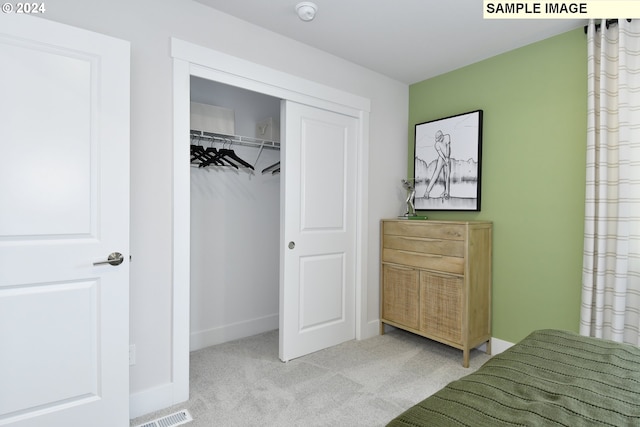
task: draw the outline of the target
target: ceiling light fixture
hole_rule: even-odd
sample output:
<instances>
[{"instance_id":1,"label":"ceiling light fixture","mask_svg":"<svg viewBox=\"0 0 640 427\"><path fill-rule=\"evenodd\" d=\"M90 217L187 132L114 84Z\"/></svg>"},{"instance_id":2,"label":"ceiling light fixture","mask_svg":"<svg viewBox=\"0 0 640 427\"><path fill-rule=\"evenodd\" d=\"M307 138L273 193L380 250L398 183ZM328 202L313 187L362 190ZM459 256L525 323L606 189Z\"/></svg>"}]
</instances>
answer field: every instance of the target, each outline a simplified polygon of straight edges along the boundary
<instances>
[{"instance_id":1,"label":"ceiling light fixture","mask_svg":"<svg viewBox=\"0 0 640 427\"><path fill-rule=\"evenodd\" d=\"M313 20L317 11L317 5L312 2L301 2L296 5L295 9L300 19L304 21L309 21Z\"/></svg>"}]
</instances>

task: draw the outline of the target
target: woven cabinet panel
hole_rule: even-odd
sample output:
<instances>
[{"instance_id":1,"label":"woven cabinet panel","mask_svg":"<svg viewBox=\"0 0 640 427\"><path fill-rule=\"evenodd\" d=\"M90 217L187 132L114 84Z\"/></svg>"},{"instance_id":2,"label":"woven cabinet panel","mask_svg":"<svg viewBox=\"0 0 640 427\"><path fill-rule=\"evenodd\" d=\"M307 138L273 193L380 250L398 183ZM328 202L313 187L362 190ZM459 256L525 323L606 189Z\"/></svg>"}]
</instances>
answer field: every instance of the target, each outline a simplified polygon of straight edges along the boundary
<instances>
[{"instance_id":1,"label":"woven cabinet panel","mask_svg":"<svg viewBox=\"0 0 640 427\"><path fill-rule=\"evenodd\" d=\"M422 303L420 321L420 329L435 336L457 343L462 343L463 278L454 276L439 275L423 272L420 276L420 284L422 296Z\"/></svg>"},{"instance_id":2,"label":"woven cabinet panel","mask_svg":"<svg viewBox=\"0 0 640 427\"><path fill-rule=\"evenodd\" d=\"M382 315L385 319L396 322L411 328L418 328L419 318L419 284L418 280L419 272L416 270L383 265L383 294Z\"/></svg>"}]
</instances>

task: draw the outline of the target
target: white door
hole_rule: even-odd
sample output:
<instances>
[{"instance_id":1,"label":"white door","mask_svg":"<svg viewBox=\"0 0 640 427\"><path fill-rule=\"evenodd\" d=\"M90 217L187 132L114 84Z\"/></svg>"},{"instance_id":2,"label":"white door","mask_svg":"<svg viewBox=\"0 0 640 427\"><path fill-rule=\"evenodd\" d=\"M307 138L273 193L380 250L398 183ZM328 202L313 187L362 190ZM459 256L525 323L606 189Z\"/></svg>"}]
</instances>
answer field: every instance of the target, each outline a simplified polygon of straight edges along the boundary
<instances>
[{"instance_id":1,"label":"white door","mask_svg":"<svg viewBox=\"0 0 640 427\"><path fill-rule=\"evenodd\" d=\"M355 298L357 135L358 119L348 116L283 100L282 117L284 133L281 155L284 163L281 169L281 193L283 210L281 228L280 341L280 360L287 361L355 338Z\"/></svg>"},{"instance_id":2,"label":"white door","mask_svg":"<svg viewBox=\"0 0 640 427\"><path fill-rule=\"evenodd\" d=\"M21 15L3 14L0 19L0 425L23 427L128 426L129 374L128 358L129 308L129 43L43 19ZM118 265L98 264L117 251L124 261Z\"/></svg>"}]
</instances>

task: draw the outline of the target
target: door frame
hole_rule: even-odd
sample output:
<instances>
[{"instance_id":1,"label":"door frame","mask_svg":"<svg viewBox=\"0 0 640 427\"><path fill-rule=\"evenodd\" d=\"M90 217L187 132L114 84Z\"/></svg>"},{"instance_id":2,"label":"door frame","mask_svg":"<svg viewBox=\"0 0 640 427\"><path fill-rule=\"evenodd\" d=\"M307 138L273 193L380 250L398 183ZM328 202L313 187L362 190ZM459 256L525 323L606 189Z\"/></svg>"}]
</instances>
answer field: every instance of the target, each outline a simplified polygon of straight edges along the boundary
<instances>
[{"instance_id":1,"label":"door frame","mask_svg":"<svg viewBox=\"0 0 640 427\"><path fill-rule=\"evenodd\" d=\"M190 177L189 156L190 104L190 77L194 76L272 96L351 116L358 119L357 175L356 194L356 265L355 292L356 339L367 338L367 260L368 236L367 232L369 116L371 103L368 99L254 63L249 61L178 39L171 38L171 55L173 59L174 132L173 161L173 264L172 374L172 405L189 399L190 278Z\"/></svg>"}]
</instances>

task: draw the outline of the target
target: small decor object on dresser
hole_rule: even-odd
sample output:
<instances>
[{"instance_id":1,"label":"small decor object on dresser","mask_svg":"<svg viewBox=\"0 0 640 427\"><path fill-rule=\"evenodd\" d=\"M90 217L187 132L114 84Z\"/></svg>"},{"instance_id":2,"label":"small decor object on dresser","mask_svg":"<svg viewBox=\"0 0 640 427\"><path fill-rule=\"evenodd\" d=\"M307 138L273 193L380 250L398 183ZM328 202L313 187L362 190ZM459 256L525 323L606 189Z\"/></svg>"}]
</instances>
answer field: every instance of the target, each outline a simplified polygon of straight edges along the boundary
<instances>
[{"instance_id":1,"label":"small decor object on dresser","mask_svg":"<svg viewBox=\"0 0 640 427\"><path fill-rule=\"evenodd\" d=\"M486 342L486 351L490 354L491 324L491 289L492 223L487 221L425 221L381 220L381 333L384 333L384 325L388 324L463 350L463 366L468 368L470 350Z\"/></svg>"},{"instance_id":2,"label":"small decor object on dresser","mask_svg":"<svg viewBox=\"0 0 640 427\"><path fill-rule=\"evenodd\" d=\"M407 197L405 202L406 206L406 210L403 217L416 217L415 207L413 201L415 197L415 184L413 179L410 180L402 179L403 188L407 191Z\"/></svg>"},{"instance_id":3,"label":"small decor object on dresser","mask_svg":"<svg viewBox=\"0 0 640 427\"><path fill-rule=\"evenodd\" d=\"M483 110L477 110L470 112L418 124L415 126L414 167L415 197L414 205L417 210L456 211L480 211L482 127Z\"/></svg>"}]
</instances>

